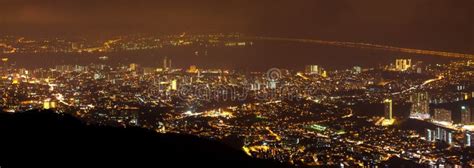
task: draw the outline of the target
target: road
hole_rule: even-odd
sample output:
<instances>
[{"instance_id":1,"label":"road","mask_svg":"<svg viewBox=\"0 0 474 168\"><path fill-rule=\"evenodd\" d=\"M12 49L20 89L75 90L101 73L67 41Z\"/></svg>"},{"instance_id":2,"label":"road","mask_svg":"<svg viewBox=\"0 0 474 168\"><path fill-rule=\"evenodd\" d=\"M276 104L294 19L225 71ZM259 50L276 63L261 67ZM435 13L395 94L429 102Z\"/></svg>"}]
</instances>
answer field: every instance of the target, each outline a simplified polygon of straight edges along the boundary
<instances>
[{"instance_id":1,"label":"road","mask_svg":"<svg viewBox=\"0 0 474 168\"><path fill-rule=\"evenodd\" d=\"M354 42L334 41L319 40L311 39L284 38L276 37L263 37L257 36L255 37L243 37L244 39L253 40L276 41L298 42L301 43L310 43L322 45L326 45L343 47L348 48L358 48L363 49L378 50L395 52L413 54L422 55L437 56L442 57L457 58L474 59L474 54L470 54L458 53L442 51L436 51L420 49L407 48L384 45L367 43Z\"/></svg>"}]
</instances>

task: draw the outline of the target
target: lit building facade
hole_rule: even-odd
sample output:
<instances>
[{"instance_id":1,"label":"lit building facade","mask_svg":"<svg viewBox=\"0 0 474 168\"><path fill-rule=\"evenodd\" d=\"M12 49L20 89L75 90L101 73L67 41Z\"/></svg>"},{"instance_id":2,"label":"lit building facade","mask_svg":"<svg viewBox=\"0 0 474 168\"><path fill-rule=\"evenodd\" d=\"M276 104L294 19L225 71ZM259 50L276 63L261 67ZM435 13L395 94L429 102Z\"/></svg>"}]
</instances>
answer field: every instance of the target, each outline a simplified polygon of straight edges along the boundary
<instances>
[{"instance_id":1,"label":"lit building facade","mask_svg":"<svg viewBox=\"0 0 474 168\"><path fill-rule=\"evenodd\" d=\"M384 115L385 119L392 120L393 118L392 100L391 99L388 99L384 100Z\"/></svg>"},{"instance_id":2,"label":"lit building facade","mask_svg":"<svg viewBox=\"0 0 474 168\"><path fill-rule=\"evenodd\" d=\"M461 106L461 124L465 124L466 125L470 124L472 120L471 119L471 111L469 107L467 106Z\"/></svg>"},{"instance_id":3,"label":"lit building facade","mask_svg":"<svg viewBox=\"0 0 474 168\"><path fill-rule=\"evenodd\" d=\"M450 110L438 108L436 109L434 109L434 113L433 120L438 121L444 122L448 122L452 123L452 112Z\"/></svg>"},{"instance_id":4,"label":"lit building facade","mask_svg":"<svg viewBox=\"0 0 474 168\"><path fill-rule=\"evenodd\" d=\"M405 71L409 69L410 67L411 69L412 63L411 59L396 59L395 68L398 71Z\"/></svg>"},{"instance_id":5,"label":"lit building facade","mask_svg":"<svg viewBox=\"0 0 474 168\"><path fill-rule=\"evenodd\" d=\"M319 74L320 74L321 69L320 68L318 65L307 65L305 68L305 73L308 74L312 75Z\"/></svg>"},{"instance_id":6,"label":"lit building facade","mask_svg":"<svg viewBox=\"0 0 474 168\"><path fill-rule=\"evenodd\" d=\"M412 104L410 112L410 116L411 118L428 119L430 118L429 109L429 96L427 92L419 92L421 93L416 93L411 96L410 99L410 100Z\"/></svg>"},{"instance_id":7,"label":"lit building facade","mask_svg":"<svg viewBox=\"0 0 474 168\"><path fill-rule=\"evenodd\" d=\"M172 68L172 60L167 57L166 56L163 60L163 70L168 71L166 70L171 70Z\"/></svg>"}]
</instances>

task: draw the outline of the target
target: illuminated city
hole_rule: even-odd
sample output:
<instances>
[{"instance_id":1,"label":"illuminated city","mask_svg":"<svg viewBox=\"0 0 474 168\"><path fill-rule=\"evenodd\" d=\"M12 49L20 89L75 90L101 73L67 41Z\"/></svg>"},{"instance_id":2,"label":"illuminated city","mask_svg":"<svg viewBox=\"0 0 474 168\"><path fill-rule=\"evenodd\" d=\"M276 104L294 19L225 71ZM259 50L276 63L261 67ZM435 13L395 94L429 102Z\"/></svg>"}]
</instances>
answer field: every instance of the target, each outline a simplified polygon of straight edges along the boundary
<instances>
[{"instance_id":1,"label":"illuminated city","mask_svg":"<svg viewBox=\"0 0 474 168\"><path fill-rule=\"evenodd\" d=\"M40 113L52 112L77 118L87 126L108 127L124 129L139 128L160 135L187 135L226 144L250 158L273 161L279 164L297 167L394 167L391 162L396 160L410 167L451 168L474 167L474 59L473 40L468 33L474 34L471 26L465 35L468 39L462 42L469 47L453 49L448 47L425 47L407 43L378 40L369 41L301 35L289 36L276 33L250 33L243 29L239 31L198 31L178 29L174 32L158 33L142 30L146 33L129 32L103 35L24 35L9 28L0 34L0 87L2 115L16 115L36 110ZM58 23L69 26L86 25L81 14L62 11L77 18L71 23L56 18ZM124 23L148 25L148 16L136 21L130 18L139 18L139 13L124 18ZM90 24L101 21L119 27L115 20L109 22L99 19L92 19ZM34 25L38 18L27 15L31 21ZM148 8L132 6L136 10L142 9L151 13ZM116 2L121 8L126 2ZM99 34L108 31L97 28ZM281 32L293 32L280 27ZM235 9L224 5L223 10ZM107 8L111 13L120 10ZM8 16L8 12L0 12L3 16ZM234 16L238 24L241 17ZM15 23L9 19L5 19L6 23ZM223 18L235 15L226 13ZM147 5L155 2L143 1ZM288 28L296 31L304 29ZM215 8L198 6L204 9ZM108 19L112 17L99 15ZM313 5L318 2L307 2ZM190 10L195 7L185 7Z\"/></svg>"}]
</instances>

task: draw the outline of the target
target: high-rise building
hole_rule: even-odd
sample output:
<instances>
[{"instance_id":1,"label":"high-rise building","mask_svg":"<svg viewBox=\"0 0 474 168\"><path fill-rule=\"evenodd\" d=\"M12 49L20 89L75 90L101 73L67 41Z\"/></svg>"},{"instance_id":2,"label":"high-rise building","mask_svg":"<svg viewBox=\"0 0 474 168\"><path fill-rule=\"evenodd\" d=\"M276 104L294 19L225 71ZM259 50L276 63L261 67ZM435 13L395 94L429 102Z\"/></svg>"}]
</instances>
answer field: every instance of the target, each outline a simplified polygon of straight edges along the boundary
<instances>
[{"instance_id":1,"label":"high-rise building","mask_svg":"<svg viewBox=\"0 0 474 168\"><path fill-rule=\"evenodd\" d=\"M434 108L434 113L433 120L437 121L448 122L452 122L452 112L450 110L439 108L435 109Z\"/></svg>"},{"instance_id":2,"label":"high-rise building","mask_svg":"<svg viewBox=\"0 0 474 168\"><path fill-rule=\"evenodd\" d=\"M328 77L327 72L328 71L322 70L321 69L321 74L320 72L321 77L326 78Z\"/></svg>"},{"instance_id":3,"label":"high-rise building","mask_svg":"<svg viewBox=\"0 0 474 168\"><path fill-rule=\"evenodd\" d=\"M271 89L276 89L277 87L277 81L268 81L268 88Z\"/></svg>"},{"instance_id":4,"label":"high-rise building","mask_svg":"<svg viewBox=\"0 0 474 168\"><path fill-rule=\"evenodd\" d=\"M439 127L437 127L436 130L435 135L435 139L440 140L442 139L442 135L441 137L442 133L442 129Z\"/></svg>"},{"instance_id":5,"label":"high-rise building","mask_svg":"<svg viewBox=\"0 0 474 168\"><path fill-rule=\"evenodd\" d=\"M385 119L392 120L393 118L392 104L392 100L390 99L385 99L384 102L384 115Z\"/></svg>"},{"instance_id":6,"label":"high-rise building","mask_svg":"<svg viewBox=\"0 0 474 168\"><path fill-rule=\"evenodd\" d=\"M172 60L170 59L166 56L163 60L163 70L166 70L164 71L169 70L172 68Z\"/></svg>"},{"instance_id":7,"label":"high-rise building","mask_svg":"<svg viewBox=\"0 0 474 168\"><path fill-rule=\"evenodd\" d=\"M469 132L468 131L465 135L465 146L469 147L472 146L472 134Z\"/></svg>"},{"instance_id":8,"label":"high-rise building","mask_svg":"<svg viewBox=\"0 0 474 168\"><path fill-rule=\"evenodd\" d=\"M431 142L435 141L435 131L430 129L426 129L426 133L425 138L427 141Z\"/></svg>"},{"instance_id":9,"label":"high-rise building","mask_svg":"<svg viewBox=\"0 0 474 168\"><path fill-rule=\"evenodd\" d=\"M138 67L138 64L133 63L129 65L129 71L136 71Z\"/></svg>"},{"instance_id":10,"label":"high-rise building","mask_svg":"<svg viewBox=\"0 0 474 168\"><path fill-rule=\"evenodd\" d=\"M50 101L49 100L45 100L44 102L43 100L43 109L50 109L51 108L50 105Z\"/></svg>"},{"instance_id":11,"label":"high-rise building","mask_svg":"<svg viewBox=\"0 0 474 168\"><path fill-rule=\"evenodd\" d=\"M447 142L448 133L449 132L444 129L442 129L442 133L441 138L442 141Z\"/></svg>"},{"instance_id":12,"label":"high-rise building","mask_svg":"<svg viewBox=\"0 0 474 168\"><path fill-rule=\"evenodd\" d=\"M171 81L171 90L176 91L178 88L178 83L176 79L175 79Z\"/></svg>"},{"instance_id":13,"label":"high-rise building","mask_svg":"<svg viewBox=\"0 0 474 168\"><path fill-rule=\"evenodd\" d=\"M410 101L412 104L410 112L410 116L411 118L428 119L430 118L429 111L429 97L427 92L419 92L421 93L417 93L413 94L410 98Z\"/></svg>"},{"instance_id":14,"label":"high-rise building","mask_svg":"<svg viewBox=\"0 0 474 168\"><path fill-rule=\"evenodd\" d=\"M43 109L56 109L57 107L57 106L56 102L51 100L52 99L47 99L43 101Z\"/></svg>"},{"instance_id":15,"label":"high-rise building","mask_svg":"<svg viewBox=\"0 0 474 168\"><path fill-rule=\"evenodd\" d=\"M453 137L452 132L448 132L447 141L445 141L449 144L452 144L452 135Z\"/></svg>"},{"instance_id":16,"label":"high-rise building","mask_svg":"<svg viewBox=\"0 0 474 168\"><path fill-rule=\"evenodd\" d=\"M192 65L191 65L188 70L187 72L190 73L197 73L199 71L197 67L198 66Z\"/></svg>"},{"instance_id":17,"label":"high-rise building","mask_svg":"<svg viewBox=\"0 0 474 168\"><path fill-rule=\"evenodd\" d=\"M443 141L449 144L453 144L452 143L453 134L451 130L449 130L439 127L437 127L436 130L430 130L431 134L433 135L430 140L427 138L428 141L433 141L438 140Z\"/></svg>"},{"instance_id":18,"label":"high-rise building","mask_svg":"<svg viewBox=\"0 0 474 168\"><path fill-rule=\"evenodd\" d=\"M167 57L165 56L163 60L163 70L166 70L168 66L167 65Z\"/></svg>"},{"instance_id":19,"label":"high-rise building","mask_svg":"<svg viewBox=\"0 0 474 168\"><path fill-rule=\"evenodd\" d=\"M467 106L463 106L465 105L461 106L461 124L470 124L471 122L471 111L469 107Z\"/></svg>"},{"instance_id":20,"label":"high-rise building","mask_svg":"<svg viewBox=\"0 0 474 168\"><path fill-rule=\"evenodd\" d=\"M383 101L384 105L384 116L381 125L384 126L389 126L394 124L395 123L395 119L393 117L392 100L390 99L386 99Z\"/></svg>"},{"instance_id":21,"label":"high-rise building","mask_svg":"<svg viewBox=\"0 0 474 168\"><path fill-rule=\"evenodd\" d=\"M359 66L354 66L353 69L354 73L357 74L361 73L362 72L362 68Z\"/></svg>"},{"instance_id":22,"label":"high-rise building","mask_svg":"<svg viewBox=\"0 0 474 168\"><path fill-rule=\"evenodd\" d=\"M396 59L395 68L398 71L405 71L409 69L410 67L411 69L412 63L411 59Z\"/></svg>"},{"instance_id":23,"label":"high-rise building","mask_svg":"<svg viewBox=\"0 0 474 168\"><path fill-rule=\"evenodd\" d=\"M453 133L451 130L447 130L443 128L439 127L438 127L434 130L430 129L426 129L425 132L425 139L430 142L433 142L437 140L445 142L449 144L452 144L453 140Z\"/></svg>"},{"instance_id":24,"label":"high-rise building","mask_svg":"<svg viewBox=\"0 0 474 168\"><path fill-rule=\"evenodd\" d=\"M168 59L168 69L172 69L172 60L170 59Z\"/></svg>"},{"instance_id":25,"label":"high-rise building","mask_svg":"<svg viewBox=\"0 0 474 168\"><path fill-rule=\"evenodd\" d=\"M320 67L317 65L307 65L305 68L305 73L311 75L321 74L320 73Z\"/></svg>"},{"instance_id":26,"label":"high-rise building","mask_svg":"<svg viewBox=\"0 0 474 168\"><path fill-rule=\"evenodd\" d=\"M1 68L2 68L0 73L1 73L0 75L3 76L7 76L8 72L8 60L10 59L6 58L2 58L1 61L2 59L2 64L3 64Z\"/></svg>"}]
</instances>

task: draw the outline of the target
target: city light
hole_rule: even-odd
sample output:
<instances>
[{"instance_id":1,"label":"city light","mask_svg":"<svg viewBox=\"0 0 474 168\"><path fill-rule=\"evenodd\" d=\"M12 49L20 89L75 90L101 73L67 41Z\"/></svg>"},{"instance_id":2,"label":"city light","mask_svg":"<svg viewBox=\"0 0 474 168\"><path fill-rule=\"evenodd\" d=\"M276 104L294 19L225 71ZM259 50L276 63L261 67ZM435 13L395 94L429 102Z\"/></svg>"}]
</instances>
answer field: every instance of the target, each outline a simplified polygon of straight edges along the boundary
<instances>
[{"instance_id":1,"label":"city light","mask_svg":"<svg viewBox=\"0 0 474 168\"><path fill-rule=\"evenodd\" d=\"M130 162L137 167L142 163L152 163L153 167L162 167L171 161L174 168L185 162L199 168L200 162L210 165L246 167L413 167L448 168L474 167L474 66L472 0L433 2L425 0L395 1L284 1L267 0L249 1L235 0L231 2L211 1L186 2L142 0L138 1L113 1L79 0L59 1L12 0L0 2L0 142L0 167L22 167L20 163L33 163L37 167L54 167L42 163L74 163L95 166L87 161L93 158L110 165Z\"/></svg>"}]
</instances>

